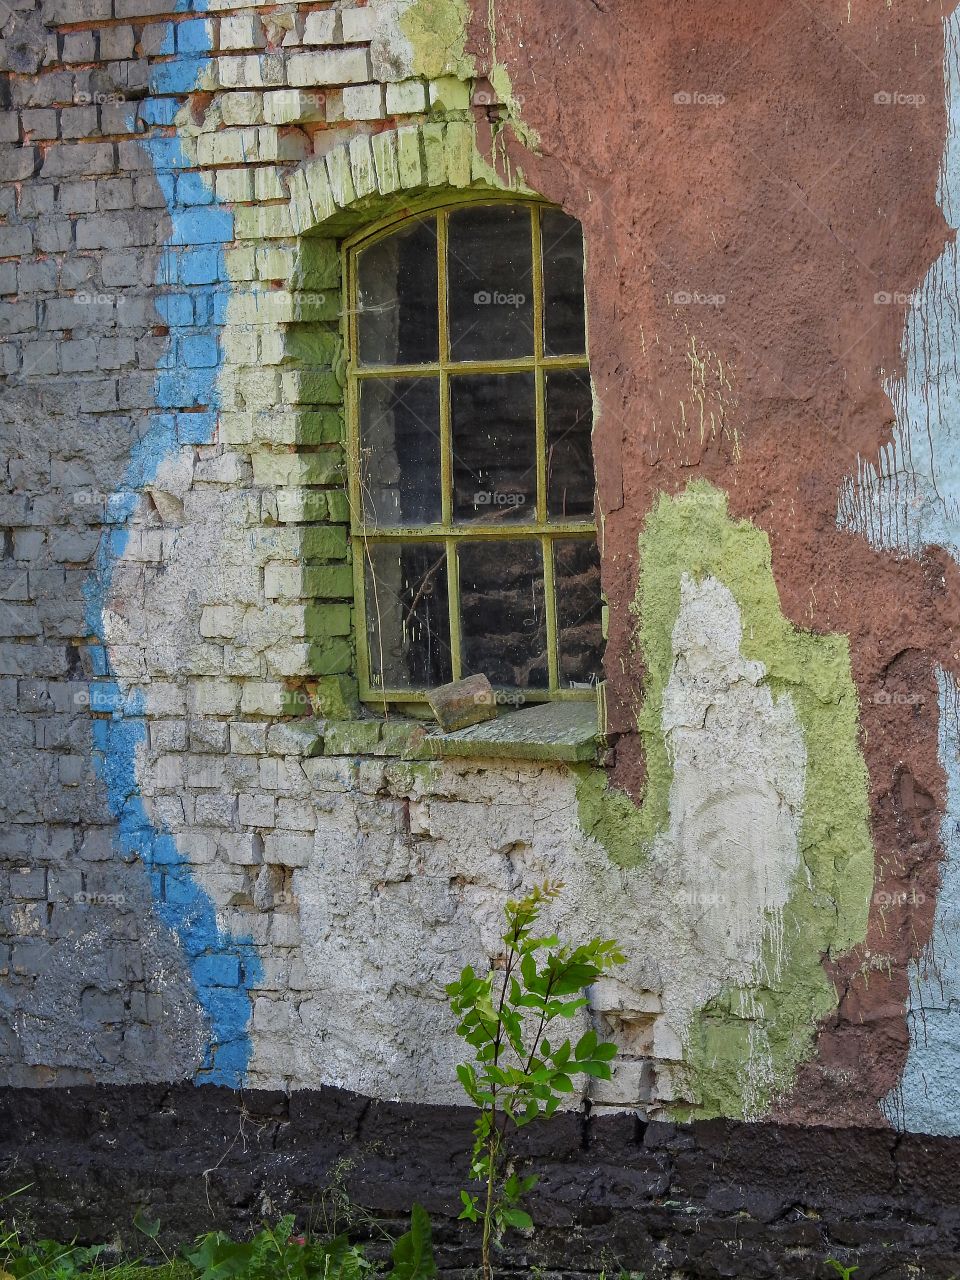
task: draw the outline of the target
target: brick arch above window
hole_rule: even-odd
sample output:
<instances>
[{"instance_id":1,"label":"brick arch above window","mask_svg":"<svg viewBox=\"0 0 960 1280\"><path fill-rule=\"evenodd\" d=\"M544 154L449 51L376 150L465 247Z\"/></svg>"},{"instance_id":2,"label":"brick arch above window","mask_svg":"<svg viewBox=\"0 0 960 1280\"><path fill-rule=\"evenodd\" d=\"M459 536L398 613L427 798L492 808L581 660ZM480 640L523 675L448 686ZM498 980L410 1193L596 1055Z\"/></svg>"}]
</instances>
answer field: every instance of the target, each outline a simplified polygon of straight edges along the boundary
<instances>
[{"instance_id":1,"label":"brick arch above window","mask_svg":"<svg viewBox=\"0 0 960 1280\"><path fill-rule=\"evenodd\" d=\"M284 402L297 427L280 458L288 473L276 479L280 523L297 525L294 541L303 551L300 566L290 566L289 586L305 609L304 652L315 709L340 724L328 731L346 733L348 749L361 749L355 733L378 732L369 720L352 721L357 711L357 677L361 668L355 640L360 626L346 570L350 532L350 509L346 483L344 405L346 379L343 316L345 243L368 231L447 204L538 199L519 176L505 183L477 150L473 125L456 123L407 126L357 138L301 165L289 178L289 227L297 237L283 344L288 371L284 381Z\"/></svg>"},{"instance_id":2,"label":"brick arch above window","mask_svg":"<svg viewBox=\"0 0 960 1280\"><path fill-rule=\"evenodd\" d=\"M469 122L411 124L370 135L361 135L303 163L288 179L290 223L295 234L309 238L315 234L340 238L423 197L434 198L454 191L475 194L508 193L518 196L537 196L516 172L505 180L478 150L475 127Z\"/></svg>"}]
</instances>

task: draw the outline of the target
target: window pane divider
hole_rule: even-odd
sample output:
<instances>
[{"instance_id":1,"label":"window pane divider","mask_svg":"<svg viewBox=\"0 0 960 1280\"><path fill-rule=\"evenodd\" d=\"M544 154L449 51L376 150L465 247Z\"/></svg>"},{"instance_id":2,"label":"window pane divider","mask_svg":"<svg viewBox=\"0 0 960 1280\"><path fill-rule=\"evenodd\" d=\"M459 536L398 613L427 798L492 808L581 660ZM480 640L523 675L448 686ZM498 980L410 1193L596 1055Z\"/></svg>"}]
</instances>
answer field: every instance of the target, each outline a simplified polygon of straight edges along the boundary
<instances>
[{"instance_id":1,"label":"window pane divider","mask_svg":"<svg viewBox=\"0 0 960 1280\"><path fill-rule=\"evenodd\" d=\"M541 205L530 202L532 318L532 355L486 360L453 360L450 354L447 275L449 212L458 205L424 211L436 218L438 337L437 359L421 364L359 364L357 252L388 233L406 217L397 219L374 237L354 238L342 244L348 302L342 331L348 357L345 399L349 477L348 490L355 589L355 632L361 700L380 703L386 713L389 704L425 704L429 694L425 688L380 688L371 683L374 666L368 616L367 565L372 544L443 542L446 559L451 671L454 681L463 676L462 631L458 546L463 542L525 540L539 542L542 557L547 671L547 687L521 690L524 702L593 701L595 691L561 686L554 543L557 538L597 539L594 520L549 520L546 403L546 375L554 370L590 371L587 352L548 356L544 350L544 310ZM454 521L454 465L450 383L451 375L503 375L513 373L534 374L536 481L535 521L467 524ZM367 527L363 498L363 467L358 386L366 380L392 378L436 378L439 384L441 521L432 525Z\"/></svg>"},{"instance_id":2,"label":"window pane divider","mask_svg":"<svg viewBox=\"0 0 960 1280\"><path fill-rule=\"evenodd\" d=\"M360 380L396 377L434 377L441 373L464 374L498 374L514 372L531 372L540 364L546 370L588 369L588 360L583 356L544 357L539 360L535 356L487 361L464 361L442 360L425 364L410 365L404 364L392 365L386 364L355 366L350 369L351 376Z\"/></svg>"},{"instance_id":3,"label":"window pane divider","mask_svg":"<svg viewBox=\"0 0 960 1280\"><path fill-rule=\"evenodd\" d=\"M547 526L537 524L481 525L474 527L460 526L447 528L441 525L387 528L380 526L365 529L361 526L353 529L353 535L370 543L396 541L435 541L448 540L452 542L484 540L513 540L518 537L555 539L571 537L596 538L596 530L592 525L558 523Z\"/></svg>"}]
</instances>

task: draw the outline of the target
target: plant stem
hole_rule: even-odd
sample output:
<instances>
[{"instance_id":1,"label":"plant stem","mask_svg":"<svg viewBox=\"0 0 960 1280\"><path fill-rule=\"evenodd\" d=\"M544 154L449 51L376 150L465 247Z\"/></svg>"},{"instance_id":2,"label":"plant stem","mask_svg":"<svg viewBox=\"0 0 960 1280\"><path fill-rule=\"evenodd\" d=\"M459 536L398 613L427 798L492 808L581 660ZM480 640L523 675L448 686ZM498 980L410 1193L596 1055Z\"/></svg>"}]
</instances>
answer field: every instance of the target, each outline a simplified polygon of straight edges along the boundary
<instances>
[{"instance_id":1,"label":"plant stem","mask_svg":"<svg viewBox=\"0 0 960 1280\"><path fill-rule=\"evenodd\" d=\"M488 1143L488 1160L487 1183L482 1242L482 1263L484 1280L492 1280L492 1268L490 1256L490 1250L493 1216L493 1202L496 1160L498 1152L495 1124L495 1116L491 1116L491 1133Z\"/></svg>"}]
</instances>

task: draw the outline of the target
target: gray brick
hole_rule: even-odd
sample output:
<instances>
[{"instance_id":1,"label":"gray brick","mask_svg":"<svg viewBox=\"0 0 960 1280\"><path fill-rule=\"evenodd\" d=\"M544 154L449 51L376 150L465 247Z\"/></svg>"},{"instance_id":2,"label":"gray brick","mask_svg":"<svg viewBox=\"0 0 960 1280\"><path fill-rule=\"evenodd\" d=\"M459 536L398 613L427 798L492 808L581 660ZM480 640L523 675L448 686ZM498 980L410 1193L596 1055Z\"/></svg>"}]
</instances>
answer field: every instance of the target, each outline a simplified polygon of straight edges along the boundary
<instances>
[{"instance_id":1,"label":"gray brick","mask_svg":"<svg viewBox=\"0 0 960 1280\"><path fill-rule=\"evenodd\" d=\"M97 367L104 370L120 369L133 367L137 359L137 345L130 339L111 338L102 340L97 345Z\"/></svg>"},{"instance_id":2,"label":"gray brick","mask_svg":"<svg viewBox=\"0 0 960 1280\"><path fill-rule=\"evenodd\" d=\"M95 175L112 173L115 167L113 143L88 143L64 143L51 147L46 154L40 171L41 177L68 177L86 174Z\"/></svg>"},{"instance_id":3,"label":"gray brick","mask_svg":"<svg viewBox=\"0 0 960 1280\"><path fill-rule=\"evenodd\" d=\"M44 22L49 25L75 23L91 20L96 21L109 20L112 16L112 0L43 0L41 12Z\"/></svg>"},{"instance_id":4,"label":"gray brick","mask_svg":"<svg viewBox=\"0 0 960 1280\"><path fill-rule=\"evenodd\" d=\"M61 134L63 138L86 138L98 132L98 108L94 106L76 106L78 107L65 108L60 112Z\"/></svg>"},{"instance_id":5,"label":"gray brick","mask_svg":"<svg viewBox=\"0 0 960 1280\"><path fill-rule=\"evenodd\" d=\"M150 57L160 54L162 49L170 50L172 46L172 38L173 24L169 22L147 24L142 28L140 39L140 50L143 56Z\"/></svg>"},{"instance_id":6,"label":"gray brick","mask_svg":"<svg viewBox=\"0 0 960 1280\"><path fill-rule=\"evenodd\" d=\"M84 564L88 562L96 551L100 538L99 530L80 532L67 532L60 530L55 536L51 550L52 558L60 563L75 563Z\"/></svg>"},{"instance_id":7,"label":"gray brick","mask_svg":"<svg viewBox=\"0 0 960 1280\"><path fill-rule=\"evenodd\" d=\"M46 868L29 865L29 867L15 867L10 870L10 895L21 901L44 901L46 897Z\"/></svg>"},{"instance_id":8,"label":"gray brick","mask_svg":"<svg viewBox=\"0 0 960 1280\"><path fill-rule=\"evenodd\" d=\"M92 413L115 410L117 406L117 382L114 378L104 380L86 381L80 384L80 407L82 411Z\"/></svg>"},{"instance_id":9,"label":"gray brick","mask_svg":"<svg viewBox=\"0 0 960 1280\"><path fill-rule=\"evenodd\" d=\"M38 637L42 635L43 630L38 610L33 606L26 605L6 604L0 611L0 636L7 638L16 637Z\"/></svg>"},{"instance_id":10,"label":"gray brick","mask_svg":"<svg viewBox=\"0 0 960 1280\"><path fill-rule=\"evenodd\" d=\"M58 288L58 273L56 263L48 258L44 260L24 262L20 267L18 272L19 284L19 293L26 294L52 292Z\"/></svg>"},{"instance_id":11,"label":"gray brick","mask_svg":"<svg viewBox=\"0 0 960 1280\"><path fill-rule=\"evenodd\" d=\"M82 372L91 371L97 368L97 345L93 339L62 341L60 349L61 366L64 372Z\"/></svg>"},{"instance_id":12,"label":"gray brick","mask_svg":"<svg viewBox=\"0 0 960 1280\"><path fill-rule=\"evenodd\" d=\"M119 19L143 17L157 15L167 15L171 10L170 0L115 0L115 17Z\"/></svg>"},{"instance_id":13,"label":"gray brick","mask_svg":"<svg viewBox=\"0 0 960 1280\"><path fill-rule=\"evenodd\" d=\"M67 182L59 184L58 193L58 199L61 210L66 213L92 213L96 208L97 184L90 180L79 182Z\"/></svg>"},{"instance_id":14,"label":"gray brick","mask_svg":"<svg viewBox=\"0 0 960 1280\"><path fill-rule=\"evenodd\" d=\"M12 85L12 98L14 106L23 107L41 107L56 104L69 104L73 103L74 77L69 71L57 71L52 73L44 73L38 76L15 80Z\"/></svg>"},{"instance_id":15,"label":"gray brick","mask_svg":"<svg viewBox=\"0 0 960 1280\"><path fill-rule=\"evenodd\" d=\"M96 192L97 208L106 211L126 210L135 208L134 195L134 184L132 178L112 178L98 181L96 185Z\"/></svg>"},{"instance_id":16,"label":"gray brick","mask_svg":"<svg viewBox=\"0 0 960 1280\"><path fill-rule=\"evenodd\" d=\"M37 304L33 302L0 303L0 335L6 335L29 332L37 326Z\"/></svg>"},{"instance_id":17,"label":"gray brick","mask_svg":"<svg viewBox=\"0 0 960 1280\"><path fill-rule=\"evenodd\" d=\"M63 221L55 221L43 220L37 227L37 248L43 252L66 252L70 250L73 244L73 225L69 220Z\"/></svg>"},{"instance_id":18,"label":"gray brick","mask_svg":"<svg viewBox=\"0 0 960 1280\"><path fill-rule=\"evenodd\" d=\"M21 188L20 197L20 216L27 218L33 216L44 215L52 211L55 206L55 188L52 184L31 183Z\"/></svg>"},{"instance_id":19,"label":"gray brick","mask_svg":"<svg viewBox=\"0 0 960 1280\"><path fill-rule=\"evenodd\" d=\"M119 216L107 218L99 215L79 219L77 225L77 249L97 249L102 248L113 249L129 247L137 242L137 238L133 232L131 221Z\"/></svg>"},{"instance_id":20,"label":"gray brick","mask_svg":"<svg viewBox=\"0 0 960 1280\"><path fill-rule=\"evenodd\" d=\"M22 126L25 134L29 135L30 141L56 139L58 135L57 110L36 108L25 110L21 113Z\"/></svg>"},{"instance_id":21,"label":"gray brick","mask_svg":"<svg viewBox=\"0 0 960 1280\"><path fill-rule=\"evenodd\" d=\"M134 52L134 31L131 25L122 25L102 28L99 33L100 57L105 60L112 59L117 60L131 58Z\"/></svg>"},{"instance_id":22,"label":"gray brick","mask_svg":"<svg viewBox=\"0 0 960 1280\"><path fill-rule=\"evenodd\" d=\"M58 372L57 345L56 341L32 341L24 343L22 348L23 368L23 376L54 375Z\"/></svg>"},{"instance_id":23,"label":"gray brick","mask_svg":"<svg viewBox=\"0 0 960 1280\"><path fill-rule=\"evenodd\" d=\"M96 60L96 37L94 32L90 31L69 33L63 37L62 58L65 63L88 63Z\"/></svg>"},{"instance_id":24,"label":"gray brick","mask_svg":"<svg viewBox=\"0 0 960 1280\"><path fill-rule=\"evenodd\" d=\"M17 267L15 263L11 262L0 263L0 294L11 294L16 293L18 288L17 281Z\"/></svg>"},{"instance_id":25,"label":"gray brick","mask_svg":"<svg viewBox=\"0 0 960 1280\"><path fill-rule=\"evenodd\" d=\"M131 117L131 106L126 103L108 103L100 106L100 133L106 135L129 134L137 131Z\"/></svg>"},{"instance_id":26,"label":"gray brick","mask_svg":"<svg viewBox=\"0 0 960 1280\"><path fill-rule=\"evenodd\" d=\"M293 867L307 866L312 859L314 850L314 839L312 835L287 832L271 832L264 837L264 861L268 863Z\"/></svg>"},{"instance_id":27,"label":"gray brick","mask_svg":"<svg viewBox=\"0 0 960 1280\"><path fill-rule=\"evenodd\" d=\"M8 109L0 112L0 143L18 143L21 137L19 116L15 110Z\"/></svg>"},{"instance_id":28,"label":"gray brick","mask_svg":"<svg viewBox=\"0 0 960 1280\"><path fill-rule=\"evenodd\" d=\"M33 247L33 237L29 226L0 226L0 257L8 257L29 254Z\"/></svg>"},{"instance_id":29,"label":"gray brick","mask_svg":"<svg viewBox=\"0 0 960 1280\"><path fill-rule=\"evenodd\" d=\"M151 176L136 177L134 181L134 207L143 210L164 208L166 203L155 178ZM120 144L122 147L127 144Z\"/></svg>"},{"instance_id":30,"label":"gray brick","mask_svg":"<svg viewBox=\"0 0 960 1280\"><path fill-rule=\"evenodd\" d=\"M40 155L38 147L28 145L20 147L3 146L0 150L0 181L20 181L33 177L37 169Z\"/></svg>"},{"instance_id":31,"label":"gray brick","mask_svg":"<svg viewBox=\"0 0 960 1280\"><path fill-rule=\"evenodd\" d=\"M107 75L117 87L132 92L147 88L149 79L149 66L147 60L143 58L135 58L122 61L107 63L105 70Z\"/></svg>"}]
</instances>

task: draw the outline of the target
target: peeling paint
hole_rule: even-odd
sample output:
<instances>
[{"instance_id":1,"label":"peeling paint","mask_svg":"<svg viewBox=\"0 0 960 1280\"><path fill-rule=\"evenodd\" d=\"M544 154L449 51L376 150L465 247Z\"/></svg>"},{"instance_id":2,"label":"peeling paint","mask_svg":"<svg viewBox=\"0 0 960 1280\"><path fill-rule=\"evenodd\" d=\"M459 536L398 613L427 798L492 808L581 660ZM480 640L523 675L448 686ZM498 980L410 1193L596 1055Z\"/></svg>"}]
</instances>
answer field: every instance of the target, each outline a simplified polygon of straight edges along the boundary
<instances>
[{"instance_id":1,"label":"peeling paint","mask_svg":"<svg viewBox=\"0 0 960 1280\"><path fill-rule=\"evenodd\" d=\"M94 758L117 823L116 847L121 857L139 857L148 869L156 914L177 936L193 977L196 995L208 1023L208 1039L196 1081L239 1086L249 1059L250 985L257 981L262 965L249 937L232 937L221 929L211 897L196 881L174 838L148 814L140 789L139 761L147 739L146 699L129 673L117 670L117 641L122 639L125 589L133 586L141 566L132 564L132 581L124 581L124 567L142 495L160 476L176 470L183 451L214 439L217 373L222 356L215 338L195 335L217 331L220 280L226 280L223 245L233 239L232 218L202 191L198 175L178 172L189 164L181 137L151 137L144 142L167 206L172 228L157 272L157 309L171 336L155 384L156 408L145 436L134 446L123 484L107 501L112 526L101 541L95 570L85 588L88 626L104 645L103 674L118 677L92 686L92 710L111 714L94 722ZM202 76L206 58L177 58L154 66L153 92L187 92ZM181 0L177 11L197 11L198 5Z\"/></svg>"},{"instance_id":2,"label":"peeling paint","mask_svg":"<svg viewBox=\"0 0 960 1280\"><path fill-rule=\"evenodd\" d=\"M960 1077L958 1073L957 1010L960 1005L960 689L951 675L939 667L936 673L939 697L939 757L947 779L947 800L940 834L945 856L931 939L923 954L909 968L910 991L908 1009L910 1048L900 1083L883 1102L884 1113L899 1129L952 1136L960 1135Z\"/></svg>"},{"instance_id":3,"label":"peeling paint","mask_svg":"<svg viewBox=\"0 0 960 1280\"><path fill-rule=\"evenodd\" d=\"M677 624L689 585L714 580L738 609L744 676L766 691L767 711L744 720L738 731L746 749L758 724L772 716L782 721L777 738L789 740L793 715L799 720L806 759L798 865L785 900L774 885L765 890L772 911L765 919L755 981L733 982L704 1002L694 1018L673 1028L683 1044L674 1073L679 1094L691 1100L699 1114L758 1115L792 1082L797 1065L812 1051L816 1023L836 1006L836 994L822 967L822 956L848 951L865 937L873 871L873 851L869 833L866 772L858 743L858 702L850 671L847 639L838 635L819 636L796 629L783 615L771 569L769 539L754 526L728 518L726 497L706 482L696 480L676 499L662 494L640 538L641 574L636 610L647 681L638 720L647 766L647 788L635 818L626 818L623 797L581 772L578 794L584 828L606 842L611 858L622 866L655 861L665 839L676 831L686 796L704 809L691 828L690 892L706 895L706 906L717 891L716 867L695 867L707 828L723 843L744 841L756 864L771 858L767 839L762 860L755 834L773 812L771 796L749 789L742 803L724 791L718 822L710 810L715 760L700 761L700 774L677 776ZM728 613L727 636L714 627L710 644L695 643L700 662L717 661L737 633ZM801 808L796 767L782 797L792 815ZM745 927L734 919L725 924L731 938ZM704 724L713 712L709 698L703 708ZM776 803L775 826L787 818ZM780 855L781 876L789 861L789 852ZM694 964L692 955L684 955L679 964Z\"/></svg>"}]
</instances>

